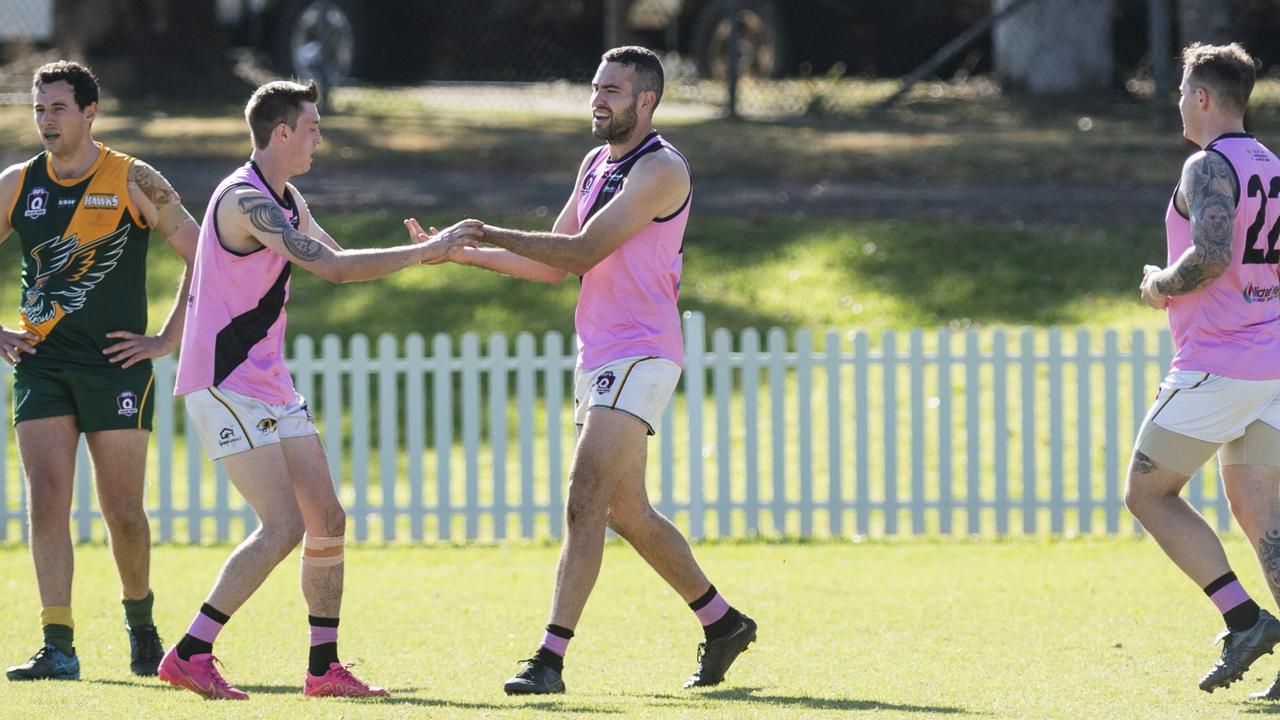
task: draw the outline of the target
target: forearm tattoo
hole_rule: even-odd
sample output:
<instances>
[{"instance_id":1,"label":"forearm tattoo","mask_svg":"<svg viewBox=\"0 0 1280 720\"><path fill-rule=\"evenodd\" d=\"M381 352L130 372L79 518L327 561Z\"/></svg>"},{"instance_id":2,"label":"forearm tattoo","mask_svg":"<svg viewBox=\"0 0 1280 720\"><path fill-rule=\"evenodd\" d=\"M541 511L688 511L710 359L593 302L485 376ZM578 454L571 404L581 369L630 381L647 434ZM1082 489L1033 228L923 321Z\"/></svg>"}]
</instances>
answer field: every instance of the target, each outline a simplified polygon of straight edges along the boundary
<instances>
[{"instance_id":1,"label":"forearm tattoo","mask_svg":"<svg viewBox=\"0 0 1280 720\"><path fill-rule=\"evenodd\" d=\"M242 213L248 216L255 227L264 232L281 235L285 248L300 260L309 261L319 258L323 250L323 245L295 228L288 222L278 205L272 200L262 197L240 198L238 205Z\"/></svg>"},{"instance_id":2,"label":"forearm tattoo","mask_svg":"<svg viewBox=\"0 0 1280 720\"><path fill-rule=\"evenodd\" d=\"M136 162L130 167L129 178L158 210L167 205L179 204L181 200L178 194L166 180L153 168L141 162Z\"/></svg>"},{"instance_id":3,"label":"forearm tattoo","mask_svg":"<svg viewBox=\"0 0 1280 720\"><path fill-rule=\"evenodd\" d=\"M1271 529L1259 540L1258 553L1260 561L1264 571L1265 578L1272 588L1280 588L1280 529Z\"/></svg>"},{"instance_id":4,"label":"forearm tattoo","mask_svg":"<svg viewBox=\"0 0 1280 720\"><path fill-rule=\"evenodd\" d=\"M1235 209L1235 181L1233 171L1224 159L1215 152L1206 152L1201 160L1192 163L1183 174L1182 183L1190 215L1194 248L1179 259L1177 263L1162 274L1155 282L1156 290L1167 296L1183 295L1200 289L1219 277L1231 263L1231 251Z\"/></svg>"}]
</instances>

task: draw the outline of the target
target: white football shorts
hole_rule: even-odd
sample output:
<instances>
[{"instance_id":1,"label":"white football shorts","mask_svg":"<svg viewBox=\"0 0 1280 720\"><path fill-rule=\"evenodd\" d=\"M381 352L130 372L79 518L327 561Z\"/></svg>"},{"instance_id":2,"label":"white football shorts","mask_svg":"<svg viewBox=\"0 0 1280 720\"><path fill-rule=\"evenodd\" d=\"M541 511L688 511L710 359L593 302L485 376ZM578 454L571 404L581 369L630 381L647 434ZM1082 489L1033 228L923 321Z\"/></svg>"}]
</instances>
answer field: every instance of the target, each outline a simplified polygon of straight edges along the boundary
<instances>
[{"instance_id":1,"label":"white football shorts","mask_svg":"<svg viewBox=\"0 0 1280 720\"><path fill-rule=\"evenodd\" d=\"M262 446L279 443L282 439L319 434L305 399L296 392L293 401L283 405L268 403L257 398L232 391L211 387L185 395L184 399L188 415L210 459L215 460Z\"/></svg>"},{"instance_id":2,"label":"white football shorts","mask_svg":"<svg viewBox=\"0 0 1280 720\"><path fill-rule=\"evenodd\" d=\"M681 373L681 367L670 360L654 356L619 359L591 369L578 368L575 372L575 423L580 427L585 424L588 410L594 407L604 407L634 416L647 426L649 435L653 435L674 392Z\"/></svg>"}]
</instances>

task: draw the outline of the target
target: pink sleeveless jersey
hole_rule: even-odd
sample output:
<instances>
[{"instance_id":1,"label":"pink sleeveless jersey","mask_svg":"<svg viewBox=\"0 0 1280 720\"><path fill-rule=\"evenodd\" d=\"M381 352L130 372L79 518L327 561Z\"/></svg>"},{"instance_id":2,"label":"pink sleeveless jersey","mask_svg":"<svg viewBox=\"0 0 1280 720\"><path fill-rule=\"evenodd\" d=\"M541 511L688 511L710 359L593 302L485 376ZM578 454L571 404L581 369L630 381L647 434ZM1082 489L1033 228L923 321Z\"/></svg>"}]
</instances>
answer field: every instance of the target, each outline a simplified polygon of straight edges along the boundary
<instances>
[{"instance_id":1,"label":"pink sleeveless jersey","mask_svg":"<svg viewBox=\"0 0 1280 720\"><path fill-rule=\"evenodd\" d=\"M175 386L175 395L184 395L210 386L226 389L275 404L286 404L296 397L292 379L282 359L286 320L285 305L289 292L291 264L282 256L264 247L244 255L229 250L219 241L216 218L219 203L230 189L249 185L275 200L295 229L300 219L292 196L282 199L274 194L252 161L222 181L215 190L204 217L198 243Z\"/></svg>"},{"instance_id":2,"label":"pink sleeveless jersey","mask_svg":"<svg viewBox=\"0 0 1280 720\"><path fill-rule=\"evenodd\" d=\"M1280 251L1277 246L1280 224L1280 162L1274 154L1249 134L1233 133L1219 137L1205 148L1222 156L1234 168L1239 190L1232 239L1232 260L1224 274L1204 288L1188 294L1169 298L1168 315L1176 350L1171 369L1192 370L1249 380L1280 379L1280 283L1277 279ZM1168 260L1170 266L1192 246L1190 222L1171 200L1166 213Z\"/></svg>"},{"instance_id":3,"label":"pink sleeveless jersey","mask_svg":"<svg viewBox=\"0 0 1280 720\"><path fill-rule=\"evenodd\" d=\"M692 190L679 210L669 216L654 219L637 234L625 242L581 277L581 292L574 315L580 348L577 365L591 369L621 358L656 355L682 366L683 350L680 316L677 303L682 267L683 238L688 219ZM609 146L602 147L590 163L579 192L577 214L581 227L623 189L628 174L641 157L664 148L680 153L653 130L641 144L616 161L609 160Z\"/></svg>"}]
</instances>

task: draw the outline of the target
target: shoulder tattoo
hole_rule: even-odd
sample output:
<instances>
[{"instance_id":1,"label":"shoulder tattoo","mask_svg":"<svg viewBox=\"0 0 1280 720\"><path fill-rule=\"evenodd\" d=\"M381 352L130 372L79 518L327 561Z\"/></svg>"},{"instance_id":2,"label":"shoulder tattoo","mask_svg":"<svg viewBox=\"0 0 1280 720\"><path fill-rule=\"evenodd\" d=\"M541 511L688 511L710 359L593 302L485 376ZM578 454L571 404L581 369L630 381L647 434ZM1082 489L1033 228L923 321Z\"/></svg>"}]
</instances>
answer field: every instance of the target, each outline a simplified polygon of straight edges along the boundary
<instances>
[{"instance_id":1,"label":"shoulder tattoo","mask_svg":"<svg viewBox=\"0 0 1280 720\"><path fill-rule=\"evenodd\" d=\"M262 232L280 235L287 250L300 260L309 261L319 258L323 250L322 244L294 228L287 220L279 207L273 200L260 196L240 198L238 202L240 211L249 217L251 223Z\"/></svg>"},{"instance_id":2,"label":"shoulder tattoo","mask_svg":"<svg viewBox=\"0 0 1280 720\"><path fill-rule=\"evenodd\" d=\"M175 205L181 202L180 197L167 180L154 168L142 162L134 162L131 166L129 172L129 179L151 202L157 208L169 205Z\"/></svg>"}]
</instances>

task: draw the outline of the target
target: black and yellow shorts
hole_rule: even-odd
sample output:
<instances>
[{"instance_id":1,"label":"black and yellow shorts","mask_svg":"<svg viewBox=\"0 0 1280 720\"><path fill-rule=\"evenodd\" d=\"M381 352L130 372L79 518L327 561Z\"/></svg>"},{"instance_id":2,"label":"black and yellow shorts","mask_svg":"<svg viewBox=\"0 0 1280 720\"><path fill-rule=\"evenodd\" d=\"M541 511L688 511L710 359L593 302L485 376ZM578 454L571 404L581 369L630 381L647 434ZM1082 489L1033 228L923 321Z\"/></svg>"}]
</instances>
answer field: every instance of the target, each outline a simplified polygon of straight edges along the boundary
<instances>
[{"instance_id":1,"label":"black and yellow shorts","mask_svg":"<svg viewBox=\"0 0 1280 720\"><path fill-rule=\"evenodd\" d=\"M136 429L151 430L154 410L154 379L151 362L143 362L126 369L113 366L94 368L70 364L35 367L21 362L14 370L14 423L43 418L67 415L75 416L79 430L85 432L120 429Z\"/></svg>"}]
</instances>

